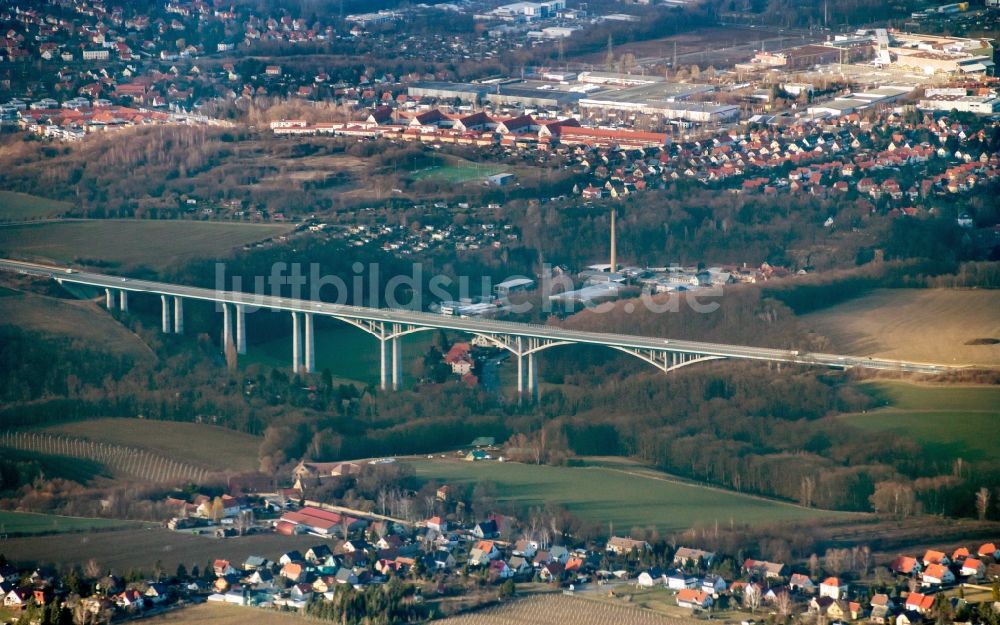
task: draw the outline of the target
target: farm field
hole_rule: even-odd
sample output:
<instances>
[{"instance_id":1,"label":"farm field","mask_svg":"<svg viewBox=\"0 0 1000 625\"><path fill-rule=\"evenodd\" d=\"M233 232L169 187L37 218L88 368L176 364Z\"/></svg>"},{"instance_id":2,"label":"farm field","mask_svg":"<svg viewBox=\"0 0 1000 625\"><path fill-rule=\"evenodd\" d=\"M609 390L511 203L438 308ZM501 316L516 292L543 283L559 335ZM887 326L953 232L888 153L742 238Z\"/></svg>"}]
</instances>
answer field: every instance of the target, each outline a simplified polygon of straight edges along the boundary
<instances>
[{"instance_id":1,"label":"farm field","mask_svg":"<svg viewBox=\"0 0 1000 625\"><path fill-rule=\"evenodd\" d=\"M593 601L586 598L566 596L561 594L548 594L513 600L476 612L434 621L433 623L441 625L516 625L524 623L535 625L562 625L569 622L578 625L604 625L614 623L627 623L631 625L686 625L699 622L694 618L670 617L633 607Z\"/></svg>"},{"instance_id":2,"label":"farm field","mask_svg":"<svg viewBox=\"0 0 1000 625\"><path fill-rule=\"evenodd\" d=\"M85 343L92 349L131 356L136 359L151 359L155 357L142 340L106 313L101 311L91 301L78 301L47 297L36 294L11 290L6 296L0 298L0 324L16 325L22 329L56 335Z\"/></svg>"},{"instance_id":3,"label":"farm field","mask_svg":"<svg viewBox=\"0 0 1000 625\"><path fill-rule=\"evenodd\" d=\"M127 418L106 418L64 423L44 428L44 432L143 449L179 461L221 471L256 471L260 438L218 426L194 423Z\"/></svg>"},{"instance_id":4,"label":"farm field","mask_svg":"<svg viewBox=\"0 0 1000 625\"><path fill-rule=\"evenodd\" d=\"M200 257L219 257L227 255L233 248L288 232L293 226L287 225L179 221L102 220L85 220L0 227L0 254L11 254L60 263L70 263L77 259L101 260L122 265L126 268L142 266L164 267Z\"/></svg>"},{"instance_id":5,"label":"farm field","mask_svg":"<svg viewBox=\"0 0 1000 625\"><path fill-rule=\"evenodd\" d=\"M1000 431L996 426L1000 413L1000 387L978 386L951 386L947 387L911 384L902 382L870 382L861 387L887 406L867 413L832 417L852 426L873 432L892 431L911 438L925 447L928 453L953 459L962 458L968 462L995 459L995 451L1000 442Z\"/></svg>"},{"instance_id":6,"label":"farm field","mask_svg":"<svg viewBox=\"0 0 1000 625\"><path fill-rule=\"evenodd\" d=\"M205 603L198 605L184 608L143 620L143 622L158 625L244 625L251 622L255 625L292 625L316 622L290 612L283 612L214 603Z\"/></svg>"},{"instance_id":7,"label":"farm field","mask_svg":"<svg viewBox=\"0 0 1000 625\"><path fill-rule=\"evenodd\" d=\"M490 461L474 463L456 459L436 459L416 458L406 460L414 465L419 478L445 483L472 483L491 480L497 484L498 499L533 505L543 505L547 502L563 505L584 520L605 524L613 522L616 527L655 526L661 531L675 531L716 521L728 523L731 519L746 523L790 521L821 517L828 518L839 513L812 509L683 482L669 475L647 469L632 469L607 466L573 467L554 467Z\"/></svg>"},{"instance_id":8,"label":"farm field","mask_svg":"<svg viewBox=\"0 0 1000 625\"><path fill-rule=\"evenodd\" d=\"M377 385L380 379L379 370L380 347L377 339L361 330L342 322L318 318L315 322L316 326L314 337L317 373L329 368L336 383L355 383L363 385ZM257 344L251 344L248 349L248 355L241 360L244 364L257 363L268 366L289 368L292 360L292 341L290 336L282 336ZM431 343L431 332L422 332L400 338L403 351L402 362L404 384L411 384L416 380L420 364Z\"/></svg>"},{"instance_id":9,"label":"farm field","mask_svg":"<svg viewBox=\"0 0 1000 625\"><path fill-rule=\"evenodd\" d=\"M15 221L57 216L63 214L72 207L70 203L18 192L4 190L0 190L0 221Z\"/></svg>"},{"instance_id":10,"label":"farm field","mask_svg":"<svg viewBox=\"0 0 1000 625\"><path fill-rule=\"evenodd\" d=\"M879 289L858 298L800 317L806 326L831 340L833 352L947 364L965 364L987 366L1000 366L1000 344L967 344L977 339L1000 339L1000 292L992 290L927 289Z\"/></svg>"},{"instance_id":11,"label":"farm field","mask_svg":"<svg viewBox=\"0 0 1000 625\"><path fill-rule=\"evenodd\" d=\"M182 563L189 569L194 565L204 567L208 561L220 558L242 563L248 556L254 554L276 559L285 551L296 549L304 550L323 541L315 537L307 536L288 537L275 534L264 534L244 537L220 539L170 531L160 527L145 529L130 529L84 534L68 534L55 540L51 537L29 537L11 538L3 542L0 548L8 559L20 563L47 563L57 566L86 562L93 557L103 569L110 569L121 576L131 570L152 571L158 561L165 571L172 572Z\"/></svg>"},{"instance_id":12,"label":"farm field","mask_svg":"<svg viewBox=\"0 0 1000 625\"><path fill-rule=\"evenodd\" d=\"M82 532L97 529L104 529L118 527L136 527L139 523L112 519L100 519L52 515L10 511L0 511L0 534L46 534L70 532ZM0 551L6 552L6 541L0 545Z\"/></svg>"},{"instance_id":13,"label":"farm field","mask_svg":"<svg viewBox=\"0 0 1000 625\"><path fill-rule=\"evenodd\" d=\"M667 617L672 623L685 622L698 622L692 616L692 611L681 607L676 604L676 591L664 587L652 588L645 588L637 587L631 583L626 583L615 587L613 594L599 587L589 587L579 595L589 600L612 606L620 606L627 601L627 606L649 610ZM731 610L721 611L716 608L713 612L713 618L725 622L733 622L739 618L739 613Z\"/></svg>"}]
</instances>

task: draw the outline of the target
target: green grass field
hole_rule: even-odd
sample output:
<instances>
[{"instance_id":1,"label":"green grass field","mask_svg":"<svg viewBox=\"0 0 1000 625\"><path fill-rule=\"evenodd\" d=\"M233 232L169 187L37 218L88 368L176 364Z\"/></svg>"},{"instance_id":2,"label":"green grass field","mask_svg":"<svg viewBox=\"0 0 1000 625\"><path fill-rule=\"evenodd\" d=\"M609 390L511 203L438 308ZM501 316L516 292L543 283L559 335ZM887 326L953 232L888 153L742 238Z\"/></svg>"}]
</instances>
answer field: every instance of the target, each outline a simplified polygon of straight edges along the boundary
<instances>
[{"instance_id":1,"label":"green grass field","mask_svg":"<svg viewBox=\"0 0 1000 625\"><path fill-rule=\"evenodd\" d=\"M899 382L870 382L861 387L886 406L867 413L833 417L852 426L873 432L891 431L911 438L922 445L928 453L953 459L961 458L967 461L991 460L997 457L996 450L1000 445L1000 387L975 386L955 387L926 386Z\"/></svg>"},{"instance_id":2,"label":"green grass field","mask_svg":"<svg viewBox=\"0 0 1000 625\"><path fill-rule=\"evenodd\" d=\"M69 203L18 192L0 190L0 221L16 221L58 216L63 214L73 206Z\"/></svg>"},{"instance_id":3,"label":"green grass field","mask_svg":"<svg viewBox=\"0 0 1000 625\"><path fill-rule=\"evenodd\" d=\"M86 484L100 478L110 478L113 474L109 468L100 462L62 455L44 454L36 452L1 447L3 458L20 462L36 462L46 478L63 478Z\"/></svg>"},{"instance_id":4,"label":"green grass field","mask_svg":"<svg viewBox=\"0 0 1000 625\"><path fill-rule=\"evenodd\" d=\"M76 259L99 260L120 264L126 267L144 266L163 267L200 257L225 257L233 248L288 232L293 226L285 225L179 221L109 220L88 220L0 227L0 253L11 254L68 264Z\"/></svg>"},{"instance_id":5,"label":"green grass field","mask_svg":"<svg viewBox=\"0 0 1000 625\"><path fill-rule=\"evenodd\" d=\"M248 471L257 469L260 438L218 426L192 423L123 418L107 418L65 423L49 427L43 431L115 444L144 449L172 459L220 471Z\"/></svg>"},{"instance_id":6,"label":"green grass field","mask_svg":"<svg viewBox=\"0 0 1000 625\"><path fill-rule=\"evenodd\" d=\"M78 301L48 297L30 293L5 289L0 298L0 324L16 325L22 329L65 337L85 343L94 350L128 355L137 360L150 360L156 357L141 339L106 313L98 309L89 301Z\"/></svg>"},{"instance_id":7,"label":"green grass field","mask_svg":"<svg viewBox=\"0 0 1000 625\"><path fill-rule=\"evenodd\" d=\"M346 323L317 318L314 340L316 352L316 370L320 372L328 367L336 381L345 383L378 384L380 377L379 372L380 344L376 338ZM242 360L245 364L256 363L268 366L289 368L292 360L292 342L290 336L283 336L258 344L250 344L247 356ZM431 332L421 332L401 338L404 384L412 384L416 378L418 367L431 342Z\"/></svg>"},{"instance_id":8,"label":"green grass field","mask_svg":"<svg viewBox=\"0 0 1000 625\"><path fill-rule=\"evenodd\" d=\"M136 526L138 523L112 519L98 519L62 516L22 512L0 511L0 534L43 534L73 532L82 532L97 529ZM4 551L4 545L0 545L0 551Z\"/></svg>"},{"instance_id":9,"label":"green grass field","mask_svg":"<svg viewBox=\"0 0 1000 625\"><path fill-rule=\"evenodd\" d=\"M420 458L406 461L415 465L418 477L443 483L472 483L489 480L497 483L498 498L528 505L544 505L547 501L562 505L583 519L602 524L613 523L624 532L635 526L656 526L662 531L676 531L700 524L727 523L731 520L742 523L789 521L830 516L837 513L801 507L682 482L666 474L644 469L633 470L606 466L580 467L557 467L495 462L468 462L461 460Z\"/></svg>"},{"instance_id":10,"label":"green grass field","mask_svg":"<svg viewBox=\"0 0 1000 625\"><path fill-rule=\"evenodd\" d=\"M458 184L473 181L482 181L487 177L495 174L509 172L514 173L511 167L494 163L478 163L456 158L450 158L444 163L413 172L411 176L414 180L422 180L429 179Z\"/></svg>"}]
</instances>

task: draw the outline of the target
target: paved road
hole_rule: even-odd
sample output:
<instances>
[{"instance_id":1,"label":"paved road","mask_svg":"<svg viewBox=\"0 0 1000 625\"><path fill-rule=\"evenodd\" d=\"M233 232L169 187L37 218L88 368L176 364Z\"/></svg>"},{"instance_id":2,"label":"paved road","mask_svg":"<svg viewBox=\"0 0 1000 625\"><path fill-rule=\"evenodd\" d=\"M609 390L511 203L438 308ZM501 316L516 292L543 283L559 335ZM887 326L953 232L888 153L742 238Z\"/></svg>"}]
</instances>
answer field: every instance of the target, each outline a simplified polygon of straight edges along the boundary
<instances>
[{"instance_id":1,"label":"paved road","mask_svg":"<svg viewBox=\"0 0 1000 625\"><path fill-rule=\"evenodd\" d=\"M789 350L574 330L555 327L505 321L453 317L430 313L396 309L376 309L228 291L223 291L99 274L5 259L0 259L0 270L4 270L50 277L59 281L133 292L139 292L289 311L310 313L342 318L463 331L475 334L506 335L568 343L589 344L659 353L674 352L722 358L735 358L845 368L859 367L882 370L928 374L937 374L956 368L949 365L911 362L834 354L804 352Z\"/></svg>"}]
</instances>

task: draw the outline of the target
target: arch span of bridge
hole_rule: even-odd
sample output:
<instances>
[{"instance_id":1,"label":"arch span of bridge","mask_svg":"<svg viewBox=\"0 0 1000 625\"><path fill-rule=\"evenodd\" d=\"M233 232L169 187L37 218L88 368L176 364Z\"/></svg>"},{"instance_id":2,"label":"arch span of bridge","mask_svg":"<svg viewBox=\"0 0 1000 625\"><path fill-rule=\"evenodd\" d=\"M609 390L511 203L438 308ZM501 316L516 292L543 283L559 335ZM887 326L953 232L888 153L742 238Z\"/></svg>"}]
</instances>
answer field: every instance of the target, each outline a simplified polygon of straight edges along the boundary
<instances>
[{"instance_id":1,"label":"arch span of bridge","mask_svg":"<svg viewBox=\"0 0 1000 625\"><path fill-rule=\"evenodd\" d=\"M957 368L948 365L736 345L587 331L498 320L461 318L410 310L371 308L277 297L234 291L224 291L86 272L65 268L0 258L0 270L49 277L61 283L79 284L104 289L106 306L127 311L129 293L144 293L161 297L162 332L183 334L183 301L189 299L216 303L223 314L223 347L228 350L232 346L237 354L246 354L245 314L250 307L290 312L293 322L293 371L304 375L315 371L314 316L319 315L351 324L376 338L380 345L380 387L397 389L401 386L402 337L419 332L440 329L464 332L479 337L512 354L517 360L517 386L519 394L535 398L538 392L536 355L543 350L559 346L584 344L599 345L627 353L667 373L693 364L722 359L743 359L848 369L854 367L934 375Z\"/></svg>"}]
</instances>

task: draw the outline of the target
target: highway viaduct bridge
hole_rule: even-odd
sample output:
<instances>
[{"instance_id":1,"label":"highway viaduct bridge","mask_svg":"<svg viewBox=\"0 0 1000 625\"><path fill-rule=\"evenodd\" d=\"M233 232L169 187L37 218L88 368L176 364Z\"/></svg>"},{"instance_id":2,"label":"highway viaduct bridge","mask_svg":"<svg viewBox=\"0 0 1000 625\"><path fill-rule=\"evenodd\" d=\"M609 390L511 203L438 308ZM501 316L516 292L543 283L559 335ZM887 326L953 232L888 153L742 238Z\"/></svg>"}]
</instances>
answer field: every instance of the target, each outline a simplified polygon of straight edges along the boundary
<instances>
[{"instance_id":1,"label":"highway viaduct bridge","mask_svg":"<svg viewBox=\"0 0 1000 625\"><path fill-rule=\"evenodd\" d=\"M107 307L127 311L129 293L143 293L160 296L163 333L183 333L183 300L201 300L216 303L223 313L223 341L226 348L233 346L238 354L246 354L245 315L248 309L263 308L289 312L293 321L293 372L313 374L315 367L313 319L318 315L333 318L352 325L375 337L380 343L380 384L382 389L398 389L401 383L401 336L436 329L460 331L482 338L516 357L518 393L535 399L538 391L536 355L542 350L562 345L583 344L600 345L630 354L667 373L695 363L721 359L739 359L810 365L846 369L855 367L922 374L941 374L954 367L943 365L820 353L584 331L505 321L461 318L408 310L368 308L231 291L223 291L79 271L72 269L5 259L0 259L0 270L48 277L60 282L105 289Z\"/></svg>"}]
</instances>

